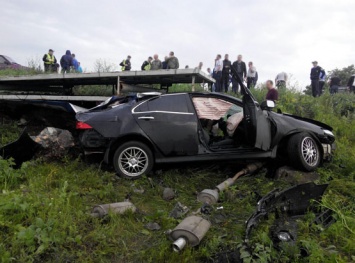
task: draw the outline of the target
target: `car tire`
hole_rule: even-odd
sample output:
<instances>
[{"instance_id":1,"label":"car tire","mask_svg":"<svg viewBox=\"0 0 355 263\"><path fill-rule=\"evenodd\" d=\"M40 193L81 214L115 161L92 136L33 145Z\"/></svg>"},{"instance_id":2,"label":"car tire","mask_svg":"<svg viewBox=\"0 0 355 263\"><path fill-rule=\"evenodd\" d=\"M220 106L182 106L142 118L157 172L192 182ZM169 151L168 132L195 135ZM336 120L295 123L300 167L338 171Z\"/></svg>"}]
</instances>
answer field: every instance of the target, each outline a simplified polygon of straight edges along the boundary
<instances>
[{"instance_id":1,"label":"car tire","mask_svg":"<svg viewBox=\"0 0 355 263\"><path fill-rule=\"evenodd\" d=\"M113 163L116 173L120 176L129 179L137 179L148 173L152 170L153 166L153 155L151 149L145 144L141 142L137 141L129 141L119 146L115 152L113 159Z\"/></svg>"},{"instance_id":2,"label":"car tire","mask_svg":"<svg viewBox=\"0 0 355 263\"><path fill-rule=\"evenodd\" d=\"M291 166L295 168L310 172L313 171L320 165L321 161L322 154L319 147L317 143L308 133L303 132L293 135L288 142L288 154Z\"/></svg>"}]
</instances>

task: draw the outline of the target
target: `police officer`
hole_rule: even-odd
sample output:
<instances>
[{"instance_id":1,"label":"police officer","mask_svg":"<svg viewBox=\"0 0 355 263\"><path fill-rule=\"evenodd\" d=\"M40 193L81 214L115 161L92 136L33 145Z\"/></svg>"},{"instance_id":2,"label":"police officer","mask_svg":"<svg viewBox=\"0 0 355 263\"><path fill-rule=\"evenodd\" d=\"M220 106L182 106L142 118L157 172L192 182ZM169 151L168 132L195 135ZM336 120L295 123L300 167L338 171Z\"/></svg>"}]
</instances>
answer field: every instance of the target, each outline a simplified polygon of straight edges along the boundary
<instances>
[{"instance_id":1,"label":"police officer","mask_svg":"<svg viewBox=\"0 0 355 263\"><path fill-rule=\"evenodd\" d=\"M151 70L151 63L153 59L151 56L147 59L149 60L144 61L141 67L141 70L148 71L146 70Z\"/></svg>"},{"instance_id":2,"label":"police officer","mask_svg":"<svg viewBox=\"0 0 355 263\"><path fill-rule=\"evenodd\" d=\"M45 72L56 72L57 70L56 66L57 62L57 61L53 53L54 53L54 50L50 49L49 49L48 53L44 55L42 60L44 61L44 68Z\"/></svg>"},{"instance_id":3,"label":"police officer","mask_svg":"<svg viewBox=\"0 0 355 263\"><path fill-rule=\"evenodd\" d=\"M131 61L130 63L131 56L129 55L128 54L127 59L124 59L120 64L122 72L123 71L130 71L131 69Z\"/></svg>"},{"instance_id":4,"label":"police officer","mask_svg":"<svg viewBox=\"0 0 355 263\"><path fill-rule=\"evenodd\" d=\"M317 61L314 61L312 62L313 66L311 70L310 77L311 81L312 93L313 97L317 97L321 95L321 92L319 86L319 79L322 78L325 73L324 69L323 69L319 66Z\"/></svg>"}]
</instances>

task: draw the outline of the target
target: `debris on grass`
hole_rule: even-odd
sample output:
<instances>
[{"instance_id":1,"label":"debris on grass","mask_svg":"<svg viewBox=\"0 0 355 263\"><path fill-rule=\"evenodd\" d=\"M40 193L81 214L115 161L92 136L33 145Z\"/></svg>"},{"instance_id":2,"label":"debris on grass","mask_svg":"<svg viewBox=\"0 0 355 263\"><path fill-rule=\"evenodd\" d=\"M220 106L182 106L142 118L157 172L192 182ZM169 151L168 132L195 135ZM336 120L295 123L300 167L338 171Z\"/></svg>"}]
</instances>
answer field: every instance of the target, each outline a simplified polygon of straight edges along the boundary
<instances>
[{"instance_id":1,"label":"debris on grass","mask_svg":"<svg viewBox=\"0 0 355 263\"><path fill-rule=\"evenodd\" d=\"M15 141L4 146L4 147L0 148L0 156L4 159L6 159L13 158L16 165L15 167L20 167L23 162L31 160L36 153L40 150L41 146L41 145L32 140L25 129L24 129L21 134L19 138Z\"/></svg>"},{"instance_id":2,"label":"debris on grass","mask_svg":"<svg viewBox=\"0 0 355 263\"><path fill-rule=\"evenodd\" d=\"M176 252L180 252L187 244L193 247L199 245L201 241L211 226L211 223L207 220L201 217L197 216L189 216L184 219L179 225L175 227L175 229L171 231L170 236L174 241L173 246L173 250Z\"/></svg>"},{"instance_id":3,"label":"debris on grass","mask_svg":"<svg viewBox=\"0 0 355 263\"><path fill-rule=\"evenodd\" d=\"M163 193L163 199L167 201L173 200L175 197L175 191L171 188L164 188Z\"/></svg>"},{"instance_id":4,"label":"debris on grass","mask_svg":"<svg viewBox=\"0 0 355 263\"><path fill-rule=\"evenodd\" d=\"M149 230L154 231L160 230L161 228L161 227L158 223L154 222L150 222L146 224L145 227L146 228Z\"/></svg>"},{"instance_id":5,"label":"debris on grass","mask_svg":"<svg viewBox=\"0 0 355 263\"><path fill-rule=\"evenodd\" d=\"M64 157L68 153L69 149L75 146L74 138L72 134L68 130L64 130L57 128L52 127L48 127L41 131L39 135L30 137L36 142L41 145L44 150L41 154L47 158L53 158Z\"/></svg>"},{"instance_id":6,"label":"debris on grass","mask_svg":"<svg viewBox=\"0 0 355 263\"><path fill-rule=\"evenodd\" d=\"M278 217L287 217L304 215L307 211L316 209L312 202L315 201L320 202L321 198L329 184L317 185L311 181L310 183L300 184L283 190L275 189L267 194L263 198L258 201L256 210L254 214L250 216L246 223L246 229L245 242L248 242L250 237L251 231L256 228L260 221L265 218L271 213L276 213Z\"/></svg>"},{"instance_id":7,"label":"debris on grass","mask_svg":"<svg viewBox=\"0 0 355 263\"><path fill-rule=\"evenodd\" d=\"M189 211L189 209L188 207L184 205L179 202L174 206L174 207L172 211L169 213L169 217L175 218L176 219L180 218L184 215Z\"/></svg>"},{"instance_id":8,"label":"debris on grass","mask_svg":"<svg viewBox=\"0 0 355 263\"><path fill-rule=\"evenodd\" d=\"M317 181L320 179L320 175L316 172L302 172L291 167L286 166L282 166L276 170L274 178L277 180L282 180L286 182L288 182L294 185Z\"/></svg>"},{"instance_id":9,"label":"debris on grass","mask_svg":"<svg viewBox=\"0 0 355 263\"><path fill-rule=\"evenodd\" d=\"M128 211L130 211L134 213L137 209L136 208L131 202L127 201L124 202L114 203L111 204L97 205L92 209L91 216L93 217L102 218L109 214L109 213L122 214Z\"/></svg>"}]
</instances>

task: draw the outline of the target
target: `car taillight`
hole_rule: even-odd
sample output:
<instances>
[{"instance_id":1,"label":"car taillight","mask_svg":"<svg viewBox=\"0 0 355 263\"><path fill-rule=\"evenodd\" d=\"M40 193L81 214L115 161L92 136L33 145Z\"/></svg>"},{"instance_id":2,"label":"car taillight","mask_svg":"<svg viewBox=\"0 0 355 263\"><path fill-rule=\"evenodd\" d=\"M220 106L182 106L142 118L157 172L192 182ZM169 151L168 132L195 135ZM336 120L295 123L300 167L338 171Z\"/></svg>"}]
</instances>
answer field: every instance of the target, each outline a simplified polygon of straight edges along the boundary
<instances>
[{"instance_id":1,"label":"car taillight","mask_svg":"<svg viewBox=\"0 0 355 263\"><path fill-rule=\"evenodd\" d=\"M76 129L84 129L82 130L88 129L92 129L92 128L89 124L82 122L78 121L76 124Z\"/></svg>"}]
</instances>

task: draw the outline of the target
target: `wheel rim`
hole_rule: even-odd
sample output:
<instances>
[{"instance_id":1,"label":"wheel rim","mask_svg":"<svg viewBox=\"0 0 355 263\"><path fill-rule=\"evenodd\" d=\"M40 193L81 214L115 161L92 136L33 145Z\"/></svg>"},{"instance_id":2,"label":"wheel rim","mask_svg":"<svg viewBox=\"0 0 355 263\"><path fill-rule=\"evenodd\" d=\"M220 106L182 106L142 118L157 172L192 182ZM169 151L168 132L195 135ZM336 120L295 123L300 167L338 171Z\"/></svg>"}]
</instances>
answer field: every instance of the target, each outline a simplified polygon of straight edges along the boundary
<instances>
[{"instance_id":1,"label":"wheel rim","mask_svg":"<svg viewBox=\"0 0 355 263\"><path fill-rule=\"evenodd\" d=\"M310 166L316 166L318 162L319 155L317 147L312 139L308 137L305 137L302 141L302 156L305 162Z\"/></svg>"},{"instance_id":2,"label":"wheel rim","mask_svg":"<svg viewBox=\"0 0 355 263\"><path fill-rule=\"evenodd\" d=\"M148 165L148 157L146 152L140 148L136 147L130 147L123 150L119 156L118 161L118 162L120 170L126 175L129 176L134 177L142 175L147 169Z\"/></svg>"}]
</instances>

